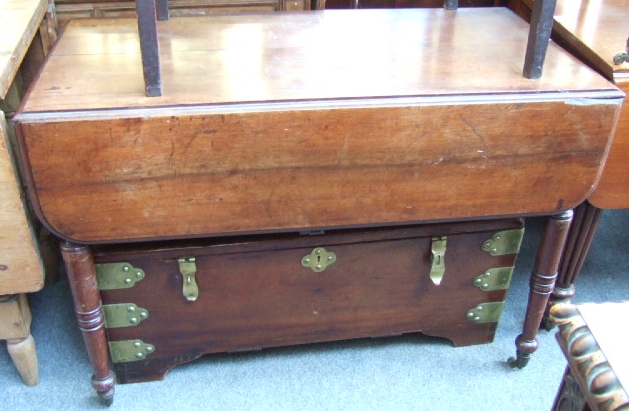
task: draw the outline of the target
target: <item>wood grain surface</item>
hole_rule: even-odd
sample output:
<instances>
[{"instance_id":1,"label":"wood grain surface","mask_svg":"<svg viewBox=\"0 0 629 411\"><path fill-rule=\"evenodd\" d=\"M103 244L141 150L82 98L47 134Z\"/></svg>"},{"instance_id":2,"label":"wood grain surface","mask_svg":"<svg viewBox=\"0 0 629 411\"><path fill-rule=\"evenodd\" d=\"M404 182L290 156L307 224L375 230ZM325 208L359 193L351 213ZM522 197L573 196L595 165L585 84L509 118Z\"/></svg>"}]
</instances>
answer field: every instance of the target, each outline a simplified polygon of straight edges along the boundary
<instances>
[{"instance_id":1,"label":"wood grain surface","mask_svg":"<svg viewBox=\"0 0 629 411\"><path fill-rule=\"evenodd\" d=\"M448 10L438 9L368 10L330 10L315 12L175 18L158 23L164 95L158 98L145 98L136 21L132 19L75 20L69 24L24 108L23 113L37 112L37 119L44 119L40 113L105 109L146 108L227 103L414 96L472 96L492 94L561 93L572 91L613 90L612 86L556 46L549 47L543 78L538 80L524 79L521 74L529 26L507 9L500 8Z\"/></svg>"},{"instance_id":2,"label":"wood grain surface","mask_svg":"<svg viewBox=\"0 0 629 411\"><path fill-rule=\"evenodd\" d=\"M555 46L549 48L543 79L527 80L520 73L529 27L507 9L470 9L448 12L441 10L362 10L172 19L161 26L164 96L145 98L134 22L123 19L70 23L18 118L31 189L40 216L58 235L84 243L300 229L306 227L335 227L451 220L559 212L584 201L598 179L622 95L614 86ZM357 34L348 42L345 29Z\"/></svg>"},{"instance_id":3,"label":"wood grain surface","mask_svg":"<svg viewBox=\"0 0 629 411\"><path fill-rule=\"evenodd\" d=\"M618 86L624 93L629 93L629 64L615 65L612 60L615 55L626 51L629 32L627 22L629 18L629 0L582 1L578 5L571 1L559 0L555 20L555 38L565 44L569 50ZM588 200L594 207L606 209L629 208L629 163L626 155L629 151L629 104L624 103L608 159L601 179L596 189Z\"/></svg>"},{"instance_id":4,"label":"wood grain surface","mask_svg":"<svg viewBox=\"0 0 629 411\"><path fill-rule=\"evenodd\" d=\"M0 0L0 40L0 85L0 99L4 99L22 60L32 39L39 28L39 25L46 11L47 4L47 0Z\"/></svg>"},{"instance_id":5,"label":"wood grain surface","mask_svg":"<svg viewBox=\"0 0 629 411\"><path fill-rule=\"evenodd\" d=\"M40 290L43 286L44 280L43 269L37 251L32 231L26 216L26 209L15 171L13 161L8 149L7 127L4 115L0 110L0 190L2 194L0 201L0 295L32 292Z\"/></svg>"},{"instance_id":6,"label":"wood grain surface","mask_svg":"<svg viewBox=\"0 0 629 411\"><path fill-rule=\"evenodd\" d=\"M119 382L133 382L162 379L165 371L174 365L208 353L259 349L277 346L389 335L420 331L426 334L448 338L457 346L492 342L498 322L478 323L467 318L468 311L483 303L505 301L506 290L483 291L473 284L476 277L492 268L514 266L515 254L493 256L482 250L482 244L499 231L521 229L522 220L501 220L479 223L427 225L389 229L359 230L321 235L257 237L210 245L199 242L182 247L180 241L173 249L164 244L147 251L127 245L95 250L95 262L100 263L124 261L147 274L131 288L101 291L104 305L132 302L150 313L138 327L109 327L107 334L110 341L139 339L154 346L155 350L143 360L114 364ZM430 278L431 237L447 235L447 248L444 255L445 271L443 280L437 287ZM199 289L198 299L190 303L182 294L183 279L178 266L178 258L190 256L196 259L196 279ZM302 258L312 252L314 247L322 247L336 254L336 261L320 273L301 265Z\"/></svg>"},{"instance_id":7,"label":"wood grain surface","mask_svg":"<svg viewBox=\"0 0 629 411\"><path fill-rule=\"evenodd\" d=\"M576 52L580 53L586 61L604 74L607 78L619 80L625 77L629 82L629 67L613 64L613 58L617 53L626 52L629 35L627 28L627 19L629 15L629 0L583 0L577 3L567 0L558 0L555 15L555 22L554 29L558 38L574 47Z\"/></svg>"}]
</instances>

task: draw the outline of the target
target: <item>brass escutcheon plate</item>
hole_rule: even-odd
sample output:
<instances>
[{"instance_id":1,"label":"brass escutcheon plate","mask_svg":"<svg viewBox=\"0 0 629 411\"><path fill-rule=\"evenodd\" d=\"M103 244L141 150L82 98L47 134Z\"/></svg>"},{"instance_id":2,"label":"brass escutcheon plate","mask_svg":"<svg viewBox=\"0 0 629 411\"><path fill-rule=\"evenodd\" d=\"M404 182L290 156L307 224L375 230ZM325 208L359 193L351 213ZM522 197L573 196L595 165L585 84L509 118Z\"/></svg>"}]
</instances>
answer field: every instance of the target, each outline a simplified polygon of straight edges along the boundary
<instances>
[{"instance_id":1,"label":"brass escutcheon plate","mask_svg":"<svg viewBox=\"0 0 629 411\"><path fill-rule=\"evenodd\" d=\"M302 266L306 268L310 268L316 272L320 272L324 271L327 267L335 262L337 258L335 253L327 251L324 247L317 247L309 254L303 257L301 261Z\"/></svg>"}]
</instances>

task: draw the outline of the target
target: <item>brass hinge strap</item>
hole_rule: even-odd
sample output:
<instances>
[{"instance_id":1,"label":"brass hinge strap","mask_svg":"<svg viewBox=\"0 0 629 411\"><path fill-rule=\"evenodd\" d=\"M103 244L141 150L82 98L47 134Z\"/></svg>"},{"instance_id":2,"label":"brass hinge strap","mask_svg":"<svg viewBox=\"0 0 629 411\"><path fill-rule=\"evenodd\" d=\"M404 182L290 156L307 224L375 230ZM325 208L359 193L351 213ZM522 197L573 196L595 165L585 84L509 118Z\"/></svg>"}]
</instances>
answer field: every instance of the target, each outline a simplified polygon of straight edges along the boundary
<instances>
[{"instance_id":1,"label":"brass hinge strap","mask_svg":"<svg viewBox=\"0 0 629 411\"><path fill-rule=\"evenodd\" d=\"M497 256L515 254L519 252L521 243L524 233L524 228L518 229L501 231L495 234L489 239L482 244L482 249L493 256Z\"/></svg>"},{"instance_id":2,"label":"brass hinge strap","mask_svg":"<svg viewBox=\"0 0 629 411\"><path fill-rule=\"evenodd\" d=\"M474 279L473 284L484 291L506 290L509 288L514 266L509 266L507 267L497 267L488 269L482 274L478 276Z\"/></svg>"},{"instance_id":3,"label":"brass hinge strap","mask_svg":"<svg viewBox=\"0 0 629 411\"><path fill-rule=\"evenodd\" d=\"M130 303L124 303L120 304L108 304L103 306L105 321L105 326L108 328L116 328L136 326L137 325L144 320L148 318L149 313L146 309L138 307L136 304Z\"/></svg>"},{"instance_id":4,"label":"brass hinge strap","mask_svg":"<svg viewBox=\"0 0 629 411\"><path fill-rule=\"evenodd\" d=\"M138 339L135 340L110 341L109 344L111 358L114 363L129 362L143 360L149 355L155 352L155 347Z\"/></svg>"},{"instance_id":5,"label":"brass hinge strap","mask_svg":"<svg viewBox=\"0 0 629 411\"><path fill-rule=\"evenodd\" d=\"M110 290L131 288L138 282L145 278L144 270L134 267L129 263L123 262L119 263L95 264L96 273L99 290Z\"/></svg>"},{"instance_id":6,"label":"brass hinge strap","mask_svg":"<svg viewBox=\"0 0 629 411\"><path fill-rule=\"evenodd\" d=\"M477 306L467 312L466 317L471 321L478 323L487 323L498 322L501 316L503 309L504 305L504 301L497 302L490 302L478 304Z\"/></svg>"}]
</instances>

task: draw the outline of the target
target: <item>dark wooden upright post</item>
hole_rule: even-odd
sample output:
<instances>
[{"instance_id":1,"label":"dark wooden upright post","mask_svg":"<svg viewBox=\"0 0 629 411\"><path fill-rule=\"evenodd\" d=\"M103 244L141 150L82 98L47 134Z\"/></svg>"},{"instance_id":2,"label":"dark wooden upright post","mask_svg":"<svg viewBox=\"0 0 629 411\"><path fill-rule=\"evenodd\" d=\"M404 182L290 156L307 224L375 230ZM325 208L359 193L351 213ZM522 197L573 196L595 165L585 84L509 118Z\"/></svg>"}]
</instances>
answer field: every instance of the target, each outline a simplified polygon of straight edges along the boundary
<instances>
[{"instance_id":1,"label":"dark wooden upright post","mask_svg":"<svg viewBox=\"0 0 629 411\"><path fill-rule=\"evenodd\" d=\"M592 244L604 210L595 207L586 201L576 208L574 220L569 231L566 245L561 262L555 288L550 297L542 325L547 330L553 329L554 324L549 318L549 311L552 306L557 303L571 303L575 293L575 289L574 284L584 263L586 257Z\"/></svg>"},{"instance_id":2,"label":"dark wooden upright post","mask_svg":"<svg viewBox=\"0 0 629 411\"><path fill-rule=\"evenodd\" d=\"M64 261L73 298L75 315L85 343L94 373L91 380L92 385L97 392L103 403L110 405L113 401L115 385L115 377L109 366L109 359L104 324L103 312L100 295L98 290L94 263L92 253L88 247L65 242L61 246L61 252Z\"/></svg>"},{"instance_id":3,"label":"dark wooden upright post","mask_svg":"<svg viewBox=\"0 0 629 411\"><path fill-rule=\"evenodd\" d=\"M136 0L136 7L138 19L138 27L142 60L146 96L151 97L162 96L161 72L158 37L157 32L157 13L155 0ZM159 1L163 12L163 0L156 0ZM166 4L166 14L168 13Z\"/></svg>"},{"instance_id":4,"label":"dark wooden upright post","mask_svg":"<svg viewBox=\"0 0 629 411\"><path fill-rule=\"evenodd\" d=\"M523 76L530 79L537 79L541 77L544 62L553 24L555 8L557 0L535 0L532 12L526 53L523 72Z\"/></svg>"},{"instance_id":5,"label":"dark wooden upright post","mask_svg":"<svg viewBox=\"0 0 629 411\"><path fill-rule=\"evenodd\" d=\"M533 352L537 350L538 344L536 338L550 295L553 291L558 272L559 264L566 240L573 214L571 210L564 213L549 217L539 247L535 266L531 276L529 297L523 331L516 339L517 357L509 359L512 367L522 368L526 366Z\"/></svg>"},{"instance_id":6,"label":"dark wooden upright post","mask_svg":"<svg viewBox=\"0 0 629 411\"><path fill-rule=\"evenodd\" d=\"M168 0L155 0L156 2L156 14L157 20L168 20L169 16L168 4Z\"/></svg>"},{"instance_id":7,"label":"dark wooden upright post","mask_svg":"<svg viewBox=\"0 0 629 411\"><path fill-rule=\"evenodd\" d=\"M457 10L458 8L458 0L444 0L444 8L447 10Z\"/></svg>"}]
</instances>

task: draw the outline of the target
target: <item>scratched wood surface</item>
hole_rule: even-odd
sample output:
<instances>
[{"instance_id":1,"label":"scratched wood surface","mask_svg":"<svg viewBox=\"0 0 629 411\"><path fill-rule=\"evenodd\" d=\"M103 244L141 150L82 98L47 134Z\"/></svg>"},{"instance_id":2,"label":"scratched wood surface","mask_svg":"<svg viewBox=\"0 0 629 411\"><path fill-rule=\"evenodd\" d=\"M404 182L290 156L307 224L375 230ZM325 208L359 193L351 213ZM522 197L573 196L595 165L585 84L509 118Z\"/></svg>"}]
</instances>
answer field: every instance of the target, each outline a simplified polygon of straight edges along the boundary
<instances>
[{"instance_id":1,"label":"scratched wood surface","mask_svg":"<svg viewBox=\"0 0 629 411\"><path fill-rule=\"evenodd\" d=\"M629 0L606 0L598 1L586 0L576 4L570 1L559 0L556 13L555 36L561 41L566 43L570 51L601 72L610 80L615 82L625 93L629 93L629 64L615 65L612 60L615 55L626 51L629 34ZM611 150L601 180L588 202L599 208L604 209L629 208L629 163L626 155L629 151L629 104L624 103Z\"/></svg>"},{"instance_id":2,"label":"scratched wood surface","mask_svg":"<svg viewBox=\"0 0 629 411\"><path fill-rule=\"evenodd\" d=\"M22 150L29 169L29 185L41 218L59 235L80 242L107 242L323 227L355 226L550 213L570 208L585 199L598 179L622 95L615 87L556 46L551 44L542 80L527 80L520 75L529 27L507 9L464 9L454 13L437 10L363 10L173 19L160 25L164 96L145 98L134 22L123 19L70 23L19 116ZM346 31L355 32L357 41L347 42Z\"/></svg>"},{"instance_id":3,"label":"scratched wood surface","mask_svg":"<svg viewBox=\"0 0 629 411\"><path fill-rule=\"evenodd\" d=\"M28 47L32 40L46 11L47 4L47 0L0 0L0 47L0 99L4 99Z\"/></svg>"},{"instance_id":4,"label":"scratched wood surface","mask_svg":"<svg viewBox=\"0 0 629 411\"><path fill-rule=\"evenodd\" d=\"M575 62L574 58L556 47L550 47L542 80L529 80L521 76L528 25L503 7L449 11L440 9L372 10L331 10L316 12L176 18L159 23L164 95L158 98L145 98L136 22L132 19L77 20L70 23L26 104L24 112L82 111L96 109L149 108L227 103L412 96L450 96L522 93L551 93L559 91L589 91L612 90L609 84Z\"/></svg>"},{"instance_id":5,"label":"scratched wood surface","mask_svg":"<svg viewBox=\"0 0 629 411\"><path fill-rule=\"evenodd\" d=\"M9 141L9 131L4 114L0 110L0 191L2 195L0 199L0 295L31 292L41 289L44 280L42 268L33 239L33 235L27 219L23 196L17 178ZM7 96L20 64L34 35L37 31L46 9L47 0L0 0L0 100L4 100Z\"/></svg>"}]
</instances>

